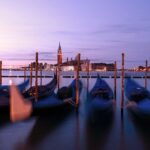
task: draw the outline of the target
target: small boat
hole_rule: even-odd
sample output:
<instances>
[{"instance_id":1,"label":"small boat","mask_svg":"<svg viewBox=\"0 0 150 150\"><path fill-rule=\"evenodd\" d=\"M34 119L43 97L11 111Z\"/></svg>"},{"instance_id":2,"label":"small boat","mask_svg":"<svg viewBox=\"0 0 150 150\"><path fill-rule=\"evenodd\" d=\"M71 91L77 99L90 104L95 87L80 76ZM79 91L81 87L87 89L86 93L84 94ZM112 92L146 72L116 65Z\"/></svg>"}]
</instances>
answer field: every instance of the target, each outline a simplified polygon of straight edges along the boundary
<instances>
[{"instance_id":1,"label":"small boat","mask_svg":"<svg viewBox=\"0 0 150 150\"><path fill-rule=\"evenodd\" d=\"M127 106L128 110L132 112L133 114L139 118L144 119L150 119L150 93L147 89L136 82L132 79L131 80L130 78L125 80L125 94L128 100Z\"/></svg>"},{"instance_id":2,"label":"small boat","mask_svg":"<svg viewBox=\"0 0 150 150\"><path fill-rule=\"evenodd\" d=\"M37 101L32 102L29 100L24 99L17 89L13 84L11 90L10 109L10 113L11 119L13 122L15 121L24 119L30 116L31 115L40 115L44 114L44 116L47 115L54 115L58 113L64 113L65 111L72 110L72 106L73 108L75 106L76 92L76 80L73 80L71 84L67 87L63 87L58 90L57 94L53 93L51 96L41 99ZM82 85L82 83L79 79L79 93L81 93ZM17 103L18 105L15 104Z\"/></svg>"},{"instance_id":3,"label":"small boat","mask_svg":"<svg viewBox=\"0 0 150 150\"><path fill-rule=\"evenodd\" d=\"M52 95L54 90L55 90L57 83L57 75L54 75L54 77L48 84L44 85L39 85L37 89L38 91L38 99L39 99ZM23 93L23 96L26 98L31 100L32 99L34 100L36 95L35 93L36 89L36 88L37 87L33 86L31 87Z\"/></svg>"},{"instance_id":4,"label":"small boat","mask_svg":"<svg viewBox=\"0 0 150 150\"><path fill-rule=\"evenodd\" d=\"M107 120L106 117L106 115L111 116L110 114L112 114L113 110L113 102L114 104L113 97L113 92L112 90L105 80L102 79L98 76L95 84L91 91L88 93L87 108L88 116L89 120L93 122L105 119Z\"/></svg>"},{"instance_id":5,"label":"small boat","mask_svg":"<svg viewBox=\"0 0 150 150\"><path fill-rule=\"evenodd\" d=\"M9 111L9 107L10 101L9 103L10 93L10 87L12 86L8 85L0 85L0 113L1 115L5 115L5 114L7 115ZM25 91L26 88L29 84L29 79L26 80L22 83L18 84L17 87L20 93L24 93L22 92Z\"/></svg>"},{"instance_id":6,"label":"small boat","mask_svg":"<svg viewBox=\"0 0 150 150\"><path fill-rule=\"evenodd\" d=\"M4 96L9 97L10 93L9 95L10 91L10 85L0 85L0 96ZM21 93L23 93L28 85L29 85L29 77L28 79L21 83L17 85L18 88Z\"/></svg>"},{"instance_id":7,"label":"small boat","mask_svg":"<svg viewBox=\"0 0 150 150\"><path fill-rule=\"evenodd\" d=\"M7 112L9 112L9 108L10 102L9 100L10 96L10 86L6 85L5 86L1 86L0 89L0 112L3 114ZM52 81L51 81L47 84L42 86L38 86L38 98L39 100L47 96L47 97L52 95L53 94L57 84L56 75L54 75L54 77ZM30 88L29 90L25 90L29 83L29 79L26 80L26 81L18 85L17 86L17 87L19 91L23 96L25 98L29 99L31 101L35 101L35 86ZM34 92L33 94L31 93Z\"/></svg>"}]
</instances>

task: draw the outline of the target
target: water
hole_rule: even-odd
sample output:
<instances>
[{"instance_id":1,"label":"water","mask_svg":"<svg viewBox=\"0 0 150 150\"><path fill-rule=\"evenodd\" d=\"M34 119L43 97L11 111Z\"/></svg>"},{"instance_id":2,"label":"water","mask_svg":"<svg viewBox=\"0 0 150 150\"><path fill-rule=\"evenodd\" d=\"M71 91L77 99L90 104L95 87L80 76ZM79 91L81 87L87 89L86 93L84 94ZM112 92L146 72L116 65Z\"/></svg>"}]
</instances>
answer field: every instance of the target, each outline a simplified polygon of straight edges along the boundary
<instances>
[{"instance_id":1,"label":"water","mask_svg":"<svg viewBox=\"0 0 150 150\"><path fill-rule=\"evenodd\" d=\"M83 87L82 92L80 98L80 105L79 112L73 112L61 118L57 116L53 118L45 117L32 117L25 121L18 122L13 124L7 121L5 124L0 124L0 150L26 150L30 149L43 150L48 150L52 149L61 150L78 150L100 150L98 149L108 150L112 149L116 150L131 149L131 150L136 149L141 150L150 149L149 138L150 140L150 129L148 126L142 127L129 116L127 111L125 108L123 115L121 115L120 108L120 104L121 82L120 77L117 81L117 97L116 104L114 107L114 117L106 124L101 124L97 126L92 126L87 123L86 119L85 104L87 97L86 98L87 84L87 79L81 79L83 83ZM61 80L61 86L70 84L73 78L66 78ZM113 90L114 82L112 78L108 78L104 80L106 80ZM96 80L97 79L90 79L90 84L89 90L92 88ZM144 85L144 79L134 79L142 85ZM49 82L49 78L43 78L43 84ZM23 81L23 78L15 79L16 83ZM148 89L150 89L150 81L148 78ZM8 77L2 80L8 83Z\"/></svg>"}]
</instances>

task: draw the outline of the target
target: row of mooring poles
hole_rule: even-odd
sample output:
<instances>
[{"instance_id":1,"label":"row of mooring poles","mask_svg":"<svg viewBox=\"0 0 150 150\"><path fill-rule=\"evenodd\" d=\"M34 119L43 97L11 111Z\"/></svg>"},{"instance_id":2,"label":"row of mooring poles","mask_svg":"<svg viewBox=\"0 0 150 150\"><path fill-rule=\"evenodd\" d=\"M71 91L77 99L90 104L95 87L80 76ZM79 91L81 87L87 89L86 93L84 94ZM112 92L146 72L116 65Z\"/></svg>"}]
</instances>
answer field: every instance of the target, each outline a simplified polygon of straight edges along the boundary
<instances>
[{"instance_id":1,"label":"row of mooring poles","mask_svg":"<svg viewBox=\"0 0 150 150\"><path fill-rule=\"evenodd\" d=\"M42 85L42 65L41 63L39 67L38 56L38 52L36 52L35 61L35 99L37 102L38 96L38 71L40 71L40 85ZM29 66L30 70L30 87L32 87L32 83L33 73L32 74L33 70L33 67L32 62ZM26 79L26 75L27 77L26 70L28 68L24 67L24 82Z\"/></svg>"},{"instance_id":2,"label":"row of mooring poles","mask_svg":"<svg viewBox=\"0 0 150 150\"><path fill-rule=\"evenodd\" d=\"M38 98L37 94L38 96L38 52L36 52L36 60L34 61L36 61L35 65L36 63L35 68L35 85L36 91L35 89L36 97L37 98ZM32 85L32 80L33 76L32 71L33 73L33 67L31 62L29 69L30 67L30 88ZM2 84L2 61L0 61L0 84ZM24 67L24 82L26 79L27 75L26 72L27 74L27 69L28 68ZM40 75L42 79L42 66L41 64L40 71ZM42 84L42 81L41 82Z\"/></svg>"},{"instance_id":3,"label":"row of mooring poles","mask_svg":"<svg viewBox=\"0 0 150 150\"><path fill-rule=\"evenodd\" d=\"M38 52L36 52L35 61L35 99L37 102L38 96L38 71L40 71L40 81L40 85L42 85L42 65L41 63L39 67L38 63L39 65L38 58ZM29 69L30 73L30 87L32 87L32 83L33 79L32 81L33 77L33 65L32 62L29 66L30 71ZM25 66L24 73L24 77L25 75L24 79L25 81L26 77L26 68ZM40 66L40 70L39 69Z\"/></svg>"},{"instance_id":4,"label":"row of mooring poles","mask_svg":"<svg viewBox=\"0 0 150 150\"><path fill-rule=\"evenodd\" d=\"M125 70L124 65L125 67L125 62L124 58L125 56L123 52L122 55L122 66L121 87L121 109L125 108L124 107L124 82L125 74ZM78 107L79 103L79 84L78 86L79 80L79 76L80 60L80 54L78 54L77 57L76 75L76 107ZM37 101L38 97L38 67L39 69L38 62L38 52L36 52L35 65L35 98ZM115 60L114 65L114 97L116 100L117 86L117 63ZM148 62L146 59L145 64L145 88L147 88L147 83L148 67ZM32 85L32 81L33 73L32 75L33 69L32 62L30 65L30 88ZM87 62L87 90L89 86L89 59ZM57 70L58 90L59 88L60 72L60 65L58 65ZM0 84L2 84L2 61L0 61ZM40 84L42 84L42 64L40 67L40 74L41 80ZM26 67L24 67L24 81L26 78Z\"/></svg>"}]
</instances>

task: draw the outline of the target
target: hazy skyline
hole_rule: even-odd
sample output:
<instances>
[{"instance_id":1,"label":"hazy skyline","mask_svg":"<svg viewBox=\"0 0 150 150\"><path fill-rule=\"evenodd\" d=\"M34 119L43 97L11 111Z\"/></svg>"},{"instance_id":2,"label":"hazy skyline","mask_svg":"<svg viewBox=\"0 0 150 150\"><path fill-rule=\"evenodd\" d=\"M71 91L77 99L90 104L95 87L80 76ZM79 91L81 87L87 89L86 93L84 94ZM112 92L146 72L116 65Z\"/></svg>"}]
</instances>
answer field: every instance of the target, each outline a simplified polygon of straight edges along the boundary
<instances>
[{"instance_id":1,"label":"hazy skyline","mask_svg":"<svg viewBox=\"0 0 150 150\"><path fill-rule=\"evenodd\" d=\"M122 52L126 53L127 60L131 60L135 61L138 60L142 62L146 59L150 61L149 57L150 53L150 12L149 5L150 7L150 1L146 0L129 0L123 1L115 0L104 0L106 1L98 0L75 0L77 1L69 0L20 0L1 0L0 5L0 55L1 59L7 56L11 57L20 58L18 54L23 53L22 59L26 55L35 53L36 49L40 52L45 54L49 52L49 56L45 55L45 59L49 58L56 60L56 55L59 41L61 42L63 52L65 53L63 58L70 57L74 57L79 51L84 58L89 58L100 61L103 60L111 61L116 60L120 61ZM44 55L40 56L44 58Z\"/></svg>"}]
</instances>

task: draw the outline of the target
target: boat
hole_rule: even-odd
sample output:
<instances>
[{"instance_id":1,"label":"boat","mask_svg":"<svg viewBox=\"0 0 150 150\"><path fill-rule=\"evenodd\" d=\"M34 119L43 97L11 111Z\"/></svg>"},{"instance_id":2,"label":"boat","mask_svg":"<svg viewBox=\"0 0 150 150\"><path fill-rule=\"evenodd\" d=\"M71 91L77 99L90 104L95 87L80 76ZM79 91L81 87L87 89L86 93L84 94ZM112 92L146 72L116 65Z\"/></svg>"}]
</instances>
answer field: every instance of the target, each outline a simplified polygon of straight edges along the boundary
<instances>
[{"instance_id":1,"label":"boat","mask_svg":"<svg viewBox=\"0 0 150 150\"><path fill-rule=\"evenodd\" d=\"M0 89L1 94L0 95L0 113L3 114L8 114L9 110L10 102L10 86L6 85L7 86L1 86ZM56 87L57 83L56 75L54 75L54 78L47 84L42 86L38 86L38 100L51 96L53 94ZM30 90L25 90L29 83L29 79L26 80L26 81L18 85L17 84L17 89L20 91L18 92L22 94L24 98L26 98L31 101L35 101L35 86L30 88L28 89ZM34 92L33 94L31 93Z\"/></svg>"},{"instance_id":2,"label":"boat","mask_svg":"<svg viewBox=\"0 0 150 150\"><path fill-rule=\"evenodd\" d=\"M60 88L56 94L54 92L51 96L35 101L32 102L29 100L24 99L17 89L14 85L12 85L11 90L10 109L10 117L13 122L14 122L17 120L21 120L27 118L32 115L54 115L62 113L66 112L64 111L72 110L72 107L75 107L76 93L76 80L74 79L71 84L67 87L64 87ZM79 79L79 94L81 93L82 85L82 83ZM18 105L15 104L17 103Z\"/></svg>"},{"instance_id":3,"label":"boat","mask_svg":"<svg viewBox=\"0 0 150 150\"><path fill-rule=\"evenodd\" d=\"M33 114L40 114L44 112L45 114L49 114L54 111L57 113L64 112L66 111L64 110L70 110L70 108L73 108L69 106L75 106L76 94L76 80L74 79L71 84L67 87L66 86L59 89L57 93L53 93L52 96L48 97L49 98L45 98L37 102L33 102ZM80 80L79 81L79 90L81 93L82 85L82 84Z\"/></svg>"},{"instance_id":4,"label":"boat","mask_svg":"<svg viewBox=\"0 0 150 150\"><path fill-rule=\"evenodd\" d=\"M10 93L9 95L10 91L10 85L0 85L0 96L4 96L9 97ZM26 88L29 84L29 78L27 79L23 82L17 85L18 88L21 93L23 93L26 89Z\"/></svg>"},{"instance_id":5,"label":"boat","mask_svg":"<svg viewBox=\"0 0 150 150\"><path fill-rule=\"evenodd\" d=\"M57 75L54 75L53 79L48 83L45 85L40 85L37 87L38 93L38 99L39 99L52 95L54 90L55 90L57 83ZM36 91L36 87L34 86L33 86L28 89L29 90L24 91L23 96L26 98L32 100L30 99L34 100L36 96L36 92L34 91Z\"/></svg>"},{"instance_id":6,"label":"boat","mask_svg":"<svg viewBox=\"0 0 150 150\"><path fill-rule=\"evenodd\" d=\"M10 93L10 85L0 85L0 114L5 115L6 114L7 116L9 109L9 105L10 101L9 103ZM29 84L29 79L28 79L23 82L17 85L17 87L20 93L23 93L23 90L24 92L26 88Z\"/></svg>"},{"instance_id":7,"label":"boat","mask_svg":"<svg viewBox=\"0 0 150 150\"><path fill-rule=\"evenodd\" d=\"M87 107L87 112L88 120L92 121L93 123L101 120L102 121L107 120L106 116L112 116L113 112L113 104L114 102L113 97L114 97L112 89L110 87L105 80L104 80L98 76L96 80L96 82L94 86L88 94L87 104L86 109Z\"/></svg>"},{"instance_id":8,"label":"boat","mask_svg":"<svg viewBox=\"0 0 150 150\"><path fill-rule=\"evenodd\" d=\"M127 105L128 110L134 114L137 118L140 118L144 120L150 120L150 92L144 87L139 84L134 80L130 78L129 78L125 80L125 94L128 100Z\"/></svg>"}]
</instances>

